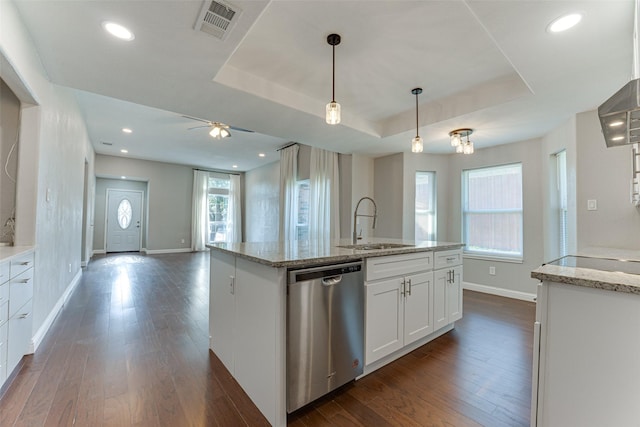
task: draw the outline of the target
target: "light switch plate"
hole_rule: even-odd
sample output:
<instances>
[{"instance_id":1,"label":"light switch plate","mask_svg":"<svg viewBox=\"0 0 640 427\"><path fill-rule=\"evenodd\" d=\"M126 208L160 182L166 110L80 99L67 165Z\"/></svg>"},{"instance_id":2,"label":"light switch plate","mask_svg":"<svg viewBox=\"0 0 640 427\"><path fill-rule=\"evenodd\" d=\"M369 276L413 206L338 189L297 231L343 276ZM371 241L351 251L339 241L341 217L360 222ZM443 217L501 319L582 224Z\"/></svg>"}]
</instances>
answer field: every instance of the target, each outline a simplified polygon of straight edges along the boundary
<instances>
[{"instance_id":1,"label":"light switch plate","mask_svg":"<svg viewBox=\"0 0 640 427\"><path fill-rule=\"evenodd\" d=\"M597 200L593 200L593 199L587 201L587 210L589 211L593 211L597 210Z\"/></svg>"}]
</instances>

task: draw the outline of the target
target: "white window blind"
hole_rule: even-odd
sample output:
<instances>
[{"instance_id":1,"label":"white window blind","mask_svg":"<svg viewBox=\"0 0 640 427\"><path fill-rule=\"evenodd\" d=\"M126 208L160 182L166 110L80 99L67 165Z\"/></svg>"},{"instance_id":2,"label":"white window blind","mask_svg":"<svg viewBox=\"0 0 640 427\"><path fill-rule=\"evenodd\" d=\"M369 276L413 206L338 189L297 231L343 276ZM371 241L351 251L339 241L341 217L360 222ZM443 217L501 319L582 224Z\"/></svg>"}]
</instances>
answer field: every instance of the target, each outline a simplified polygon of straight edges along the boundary
<instances>
[{"instance_id":1,"label":"white window blind","mask_svg":"<svg viewBox=\"0 0 640 427\"><path fill-rule=\"evenodd\" d=\"M435 172L416 172L415 191L415 241L430 240L436 240L436 197Z\"/></svg>"},{"instance_id":2,"label":"white window blind","mask_svg":"<svg viewBox=\"0 0 640 427\"><path fill-rule=\"evenodd\" d=\"M489 167L463 171L462 183L463 187L463 235L466 253L495 257L522 259L523 255L523 207L522 184L522 165L518 163L493 167Z\"/></svg>"}]
</instances>

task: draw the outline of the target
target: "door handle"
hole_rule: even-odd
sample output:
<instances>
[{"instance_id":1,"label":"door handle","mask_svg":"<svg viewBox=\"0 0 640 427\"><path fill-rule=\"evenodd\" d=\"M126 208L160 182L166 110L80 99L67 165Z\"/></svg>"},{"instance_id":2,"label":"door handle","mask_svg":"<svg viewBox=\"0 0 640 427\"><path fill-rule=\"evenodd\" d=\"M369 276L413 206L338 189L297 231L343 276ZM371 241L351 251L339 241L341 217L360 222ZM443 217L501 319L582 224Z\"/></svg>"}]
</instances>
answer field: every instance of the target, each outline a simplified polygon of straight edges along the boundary
<instances>
[{"instance_id":1,"label":"door handle","mask_svg":"<svg viewBox=\"0 0 640 427\"><path fill-rule=\"evenodd\" d=\"M340 283L342 279L342 275L337 275L339 276L335 276L324 278L322 280L322 284L325 286L332 286Z\"/></svg>"}]
</instances>

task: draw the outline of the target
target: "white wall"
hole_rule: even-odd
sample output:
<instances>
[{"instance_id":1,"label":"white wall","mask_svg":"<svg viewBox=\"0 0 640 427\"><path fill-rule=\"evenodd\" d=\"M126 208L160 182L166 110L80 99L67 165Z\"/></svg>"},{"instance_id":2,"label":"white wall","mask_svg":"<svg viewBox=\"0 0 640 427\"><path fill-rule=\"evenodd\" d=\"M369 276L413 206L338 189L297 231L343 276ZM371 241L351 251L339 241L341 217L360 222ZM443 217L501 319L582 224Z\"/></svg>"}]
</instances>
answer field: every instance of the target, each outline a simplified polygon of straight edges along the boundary
<instances>
[{"instance_id":1,"label":"white wall","mask_svg":"<svg viewBox=\"0 0 640 427\"><path fill-rule=\"evenodd\" d=\"M563 150L566 150L567 175L567 253L572 254L576 252L577 242L576 219L576 121L574 116L564 124L560 126L542 138L541 161L542 171L540 179L543 191L542 204L544 247L544 261L550 261L556 259L560 256L559 247L559 222L556 214L559 206L557 195L557 175L555 154Z\"/></svg>"},{"instance_id":2,"label":"white wall","mask_svg":"<svg viewBox=\"0 0 640 427\"><path fill-rule=\"evenodd\" d=\"M36 258L33 305L33 335L41 335L61 304L61 299L80 270L82 242L82 220L85 160L89 168L89 176L93 176L94 155L83 119L74 97L68 89L51 84L39 60L39 56L12 2L1 1L0 6L0 53L2 64L0 75L22 103L16 207L16 244L36 245ZM93 200L95 183L92 178L88 185L88 199Z\"/></svg>"},{"instance_id":3,"label":"white wall","mask_svg":"<svg viewBox=\"0 0 640 427\"><path fill-rule=\"evenodd\" d=\"M403 196L404 174L403 170L404 166L404 160L402 152L391 155L374 159L374 195L378 208L377 224L374 233L375 237L402 238L403 226L404 203ZM370 225L366 218L362 220L363 228Z\"/></svg>"},{"instance_id":4,"label":"white wall","mask_svg":"<svg viewBox=\"0 0 640 427\"><path fill-rule=\"evenodd\" d=\"M97 155L95 163L96 175L100 177L116 177L125 176L135 180L147 182L147 209L148 215L146 243L147 251L151 253L181 251L187 251L191 246L191 223L192 207L193 169L189 166L103 155ZM98 242L99 238L95 236L93 241ZM99 250L105 248L97 248L94 244L94 249Z\"/></svg>"},{"instance_id":5,"label":"white wall","mask_svg":"<svg viewBox=\"0 0 640 427\"><path fill-rule=\"evenodd\" d=\"M607 148L602 135L596 111L591 111L576 115L577 175L577 250L592 247L611 247L636 250L640 250L640 211L630 203L630 184L632 168L631 146ZM587 211L587 200L597 200L597 211Z\"/></svg>"},{"instance_id":6,"label":"white wall","mask_svg":"<svg viewBox=\"0 0 640 427\"><path fill-rule=\"evenodd\" d=\"M280 191L279 184L280 163L277 161L252 170L245 173L245 188L244 203L245 209L244 216L245 226L244 240L248 242L274 241L278 241L279 195Z\"/></svg>"},{"instance_id":7,"label":"white wall","mask_svg":"<svg viewBox=\"0 0 640 427\"><path fill-rule=\"evenodd\" d=\"M343 234L342 237L351 238L353 233L353 215L358 201L363 197L370 197L377 201L378 209L378 213L381 214L381 207L378 201L374 197L374 159L363 155L355 154L351 156L352 160L351 169L351 186L350 203L344 207L348 216L345 220L348 227L346 235ZM357 232L362 235L363 239L374 235L376 231L371 228L373 222L368 218L361 218L360 223L357 228ZM359 209L360 214L372 215L374 211L372 204L367 201L363 201Z\"/></svg>"}]
</instances>

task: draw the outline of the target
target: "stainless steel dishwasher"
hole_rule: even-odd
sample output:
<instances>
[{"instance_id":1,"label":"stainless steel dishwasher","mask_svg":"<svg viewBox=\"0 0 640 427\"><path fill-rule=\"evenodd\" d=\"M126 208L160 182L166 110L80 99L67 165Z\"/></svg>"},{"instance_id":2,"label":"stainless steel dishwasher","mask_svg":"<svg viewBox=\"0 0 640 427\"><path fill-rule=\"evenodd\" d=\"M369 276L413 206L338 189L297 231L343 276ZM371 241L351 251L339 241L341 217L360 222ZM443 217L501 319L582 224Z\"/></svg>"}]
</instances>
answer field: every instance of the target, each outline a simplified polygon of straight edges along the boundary
<instances>
[{"instance_id":1,"label":"stainless steel dishwasher","mask_svg":"<svg viewBox=\"0 0 640 427\"><path fill-rule=\"evenodd\" d=\"M292 412L332 390L354 379L363 373L364 349L364 290L362 261L350 263L294 270L289 271L287 295L287 411Z\"/></svg>"}]
</instances>

